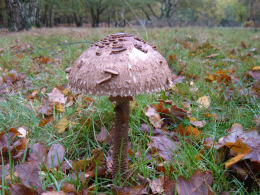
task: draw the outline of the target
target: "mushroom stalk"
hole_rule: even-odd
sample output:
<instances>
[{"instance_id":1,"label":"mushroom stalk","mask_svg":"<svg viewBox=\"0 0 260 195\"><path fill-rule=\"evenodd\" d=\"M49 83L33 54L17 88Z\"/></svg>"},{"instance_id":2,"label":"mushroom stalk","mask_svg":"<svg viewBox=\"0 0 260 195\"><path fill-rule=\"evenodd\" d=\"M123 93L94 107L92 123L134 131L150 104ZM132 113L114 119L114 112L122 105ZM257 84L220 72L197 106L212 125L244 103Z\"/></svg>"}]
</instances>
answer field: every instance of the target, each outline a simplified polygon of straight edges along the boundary
<instances>
[{"instance_id":1,"label":"mushroom stalk","mask_svg":"<svg viewBox=\"0 0 260 195\"><path fill-rule=\"evenodd\" d=\"M122 175L125 177L127 176L126 172L128 168L128 134L129 126L128 128L129 122L129 109L130 111L129 104L129 100L122 101L118 100L119 101L116 101L115 113L116 111L115 131L113 136L114 142L112 159L113 157L113 163L112 172L114 178L117 174Z\"/></svg>"}]
</instances>

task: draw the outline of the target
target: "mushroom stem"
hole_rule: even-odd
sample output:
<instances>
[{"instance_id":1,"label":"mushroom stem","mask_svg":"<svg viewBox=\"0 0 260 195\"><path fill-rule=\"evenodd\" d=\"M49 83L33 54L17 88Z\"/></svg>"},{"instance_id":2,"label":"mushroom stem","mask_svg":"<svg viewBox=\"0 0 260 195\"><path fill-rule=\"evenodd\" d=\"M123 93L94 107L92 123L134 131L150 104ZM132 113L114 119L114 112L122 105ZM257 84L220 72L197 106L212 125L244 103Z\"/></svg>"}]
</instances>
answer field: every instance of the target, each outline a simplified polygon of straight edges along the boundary
<instances>
[{"instance_id":1,"label":"mushroom stem","mask_svg":"<svg viewBox=\"0 0 260 195\"><path fill-rule=\"evenodd\" d=\"M116 105L115 110L116 113L115 130L113 137L113 144L114 142L113 149L113 156L112 154L113 162L112 173L114 178L117 174L118 174L123 176L124 178L127 176L126 172L128 168L128 132L129 126L128 128L129 122L129 109L130 111L129 104L129 100L122 101L118 100L120 101L116 101Z\"/></svg>"}]
</instances>

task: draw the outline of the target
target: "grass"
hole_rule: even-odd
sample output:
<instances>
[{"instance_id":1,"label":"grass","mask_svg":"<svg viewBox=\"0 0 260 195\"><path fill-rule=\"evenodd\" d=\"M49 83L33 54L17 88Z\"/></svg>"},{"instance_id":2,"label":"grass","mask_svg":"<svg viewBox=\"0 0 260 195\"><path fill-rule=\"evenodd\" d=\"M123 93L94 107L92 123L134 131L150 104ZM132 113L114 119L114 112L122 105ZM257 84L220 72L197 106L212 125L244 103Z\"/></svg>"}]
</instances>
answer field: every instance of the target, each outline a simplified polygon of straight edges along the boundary
<instances>
[{"instance_id":1,"label":"grass","mask_svg":"<svg viewBox=\"0 0 260 195\"><path fill-rule=\"evenodd\" d=\"M182 102L188 101L192 103L192 111L191 115L199 120L206 120L208 124L201 130L207 137L214 136L218 139L226 134L226 130L234 123L240 123L246 130L255 126L253 118L260 113L259 101L253 96L240 93L241 89L247 89L250 83L246 77L246 72L254 66L260 65L259 53L260 49L260 41L255 41L255 36L260 37L260 33L249 29L215 28L210 29L204 28L175 28L149 29L145 32L141 29L111 29L107 28L101 29L52 28L54 29L35 29L29 32L13 33L0 37L0 48L5 49L0 56L0 71L6 72L12 69L26 73L28 79L32 80L32 86L30 90L45 88L48 93L57 85L67 85L65 69L71 66L75 59L94 42L108 34L120 31L132 33L157 46L160 53L166 58L170 55L175 54L178 60L168 63L174 73L182 73L186 78L184 82L176 85L176 90L172 90L166 97L164 93L149 95L140 95L136 97L137 106L131 110L130 121L130 131L129 135L132 149L135 153L141 150L147 152L147 144L149 140L139 128L142 123L150 124L144 113L145 108L151 104L158 103L159 98L169 99L179 107L183 107ZM38 127L40 119L37 112L41 104L42 98L46 96L46 92L39 93L39 99L29 103L25 98L26 91L20 91L15 94L4 96L0 101L0 131L5 131L12 127L26 126L29 130L30 143L41 141L50 146L56 143L60 143L66 148L66 159L76 160L91 156L91 150L95 148L103 149L106 155L109 149L107 145L101 144L95 139L102 126L110 129L115 118L112 105L106 97L93 97L93 104L86 109L82 108L69 126L68 130L62 134L57 134L51 123L43 127ZM214 176L213 191L217 194L228 190L232 194L242 194L246 193L243 182L234 177L227 178L223 163L218 161L215 149L205 150L202 160L195 160L197 156L203 148L203 139L194 144L186 142L185 137L178 137L184 144L175 155L171 165L175 172L170 172L169 165L167 174L176 180L179 175L189 177L199 168L203 170L211 170ZM225 70L236 69L235 76L239 78L238 84L229 85L234 88L234 94L226 101L223 92L228 86L214 82L205 82L206 73L214 73L220 69ZM135 182L138 174L152 180L158 177L156 167L147 159L144 152L141 160L130 155L130 166L135 170L130 182ZM44 188L53 184L58 191L62 182L69 182L74 184L78 190L82 187L78 178L73 178L64 174L61 170L44 172L41 176ZM106 186L111 184L111 180L97 177L92 180L97 192L113 193ZM49 63L40 67L34 62L33 57L42 56L58 60L57 64ZM211 104L209 109L200 109L196 102L198 98L204 96L210 96ZM65 112L55 114L55 121L64 116L74 116L77 107L77 103L71 107L66 108ZM194 50L190 48L185 49L182 43L186 42L197 44L209 43L205 48ZM259 56L253 57L246 57L249 48L256 48ZM211 120L204 115L208 113L214 113L220 117L222 116L222 120ZM31 46L23 51L11 49L14 45L22 47ZM191 80L198 89L195 93L190 90ZM205 57L215 53L219 55L209 60ZM241 48L241 40L246 43L247 49ZM257 194L259 189L255 189L251 194ZM233 49L237 51L233 54L229 53ZM189 121L184 121L182 125L187 125ZM226 61L222 59L231 59L236 61ZM2 186L6 186L4 179Z\"/></svg>"}]
</instances>

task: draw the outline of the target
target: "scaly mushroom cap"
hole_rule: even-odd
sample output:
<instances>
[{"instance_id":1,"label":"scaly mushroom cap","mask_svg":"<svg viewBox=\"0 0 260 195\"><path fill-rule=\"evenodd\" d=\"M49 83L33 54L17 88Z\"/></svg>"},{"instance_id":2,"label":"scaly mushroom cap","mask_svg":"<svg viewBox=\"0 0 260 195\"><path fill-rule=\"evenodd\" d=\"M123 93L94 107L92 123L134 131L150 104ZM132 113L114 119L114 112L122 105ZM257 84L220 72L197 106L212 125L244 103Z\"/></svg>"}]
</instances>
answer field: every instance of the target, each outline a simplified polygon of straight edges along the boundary
<instances>
[{"instance_id":1,"label":"scaly mushroom cap","mask_svg":"<svg viewBox=\"0 0 260 195\"><path fill-rule=\"evenodd\" d=\"M171 72L165 59L156 49L156 47L152 46L144 41L133 35L124 33L116 33L108 36L94 44L81 55L74 63L71 69L69 77L69 84L74 91L96 95L119 96L123 97L128 96L132 96L138 94L155 92L169 88L172 84L171 77Z\"/></svg>"}]
</instances>

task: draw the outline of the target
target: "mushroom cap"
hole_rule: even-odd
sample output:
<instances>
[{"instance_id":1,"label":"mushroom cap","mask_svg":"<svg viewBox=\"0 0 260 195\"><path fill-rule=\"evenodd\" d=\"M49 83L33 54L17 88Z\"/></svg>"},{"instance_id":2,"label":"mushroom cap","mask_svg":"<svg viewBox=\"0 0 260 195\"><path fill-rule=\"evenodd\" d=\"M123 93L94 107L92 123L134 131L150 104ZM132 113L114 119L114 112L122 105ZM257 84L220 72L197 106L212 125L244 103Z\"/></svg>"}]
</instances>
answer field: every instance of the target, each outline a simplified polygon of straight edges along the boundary
<instances>
[{"instance_id":1,"label":"mushroom cap","mask_svg":"<svg viewBox=\"0 0 260 195\"><path fill-rule=\"evenodd\" d=\"M134 35L123 33L115 33L108 36L94 44L81 55L72 65L69 77L69 84L72 89L77 92L81 92L94 95L104 95L112 97L120 96L122 97L133 96L137 94L147 93L151 93L167 89L172 85L172 75L167 63L163 56L157 51L155 47L147 43Z\"/></svg>"}]
</instances>

